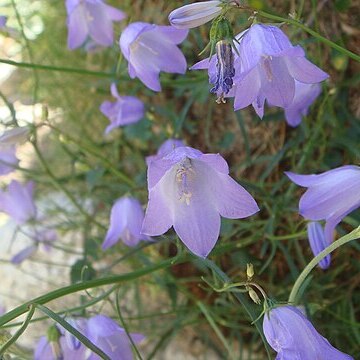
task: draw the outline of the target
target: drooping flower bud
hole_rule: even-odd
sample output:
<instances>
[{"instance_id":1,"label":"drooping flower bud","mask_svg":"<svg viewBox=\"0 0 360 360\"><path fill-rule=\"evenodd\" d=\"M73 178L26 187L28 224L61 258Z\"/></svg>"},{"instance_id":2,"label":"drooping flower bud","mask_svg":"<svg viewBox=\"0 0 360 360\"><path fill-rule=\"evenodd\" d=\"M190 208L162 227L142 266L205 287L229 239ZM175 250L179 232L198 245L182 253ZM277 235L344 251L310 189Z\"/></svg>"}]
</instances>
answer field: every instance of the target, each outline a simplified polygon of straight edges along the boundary
<instances>
[{"instance_id":1,"label":"drooping flower bud","mask_svg":"<svg viewBox=\"0 0 360 360\"><path fill-rule=\"evenodd\" d=\"M257 304L261 304L261 301L259 297L255 291L251 288L249 288L248 293L253 302Z\"/></svg>"},{"instance_id":2,"label":"drooping flower bud","mask_svg":"<svg viewBox=\"0 0 360 360\"><path fill-rule=\"evenodd\" d=\"M247 264L247 268L246 272L248 280L251 281L252 277L253 279L254 273L254 269L253 264L249 263Z\"/></svg>"}]
</instances>

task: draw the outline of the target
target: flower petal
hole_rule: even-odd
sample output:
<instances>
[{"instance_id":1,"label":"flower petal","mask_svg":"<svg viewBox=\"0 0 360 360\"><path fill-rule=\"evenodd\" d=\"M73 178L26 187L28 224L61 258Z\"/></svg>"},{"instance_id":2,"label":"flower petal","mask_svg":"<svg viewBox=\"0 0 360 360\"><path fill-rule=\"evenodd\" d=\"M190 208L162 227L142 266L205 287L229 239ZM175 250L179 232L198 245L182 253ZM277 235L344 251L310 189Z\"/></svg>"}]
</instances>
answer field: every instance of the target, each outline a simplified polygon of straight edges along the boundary
<instances>
[{"instance_id":1,"label":"flower petal","mask_svg":"<svg viewBox=\"0 0 360 360\"><path fill-rule=\"evenodd\" d=\"M310 246L315 257L328 246L331 244L325 239L324 231L321 224L317 222L309 222L307 226L308 237ZM323 259L319 262L318 266L323 269L327 269L330 265L331 259L331 255L329 254Z\"/></svg>"},{"instance_id":2,"label":"flower petal","mask_svg":"<svg viewBox=\"0 0 360 360\"><path fill-rule=\"evenodd\" d=\"M317 83L323 81L329 77L329 75L323 71L304 57L284 57L287 64L288 70L292 77L299 81L303 83L311 83L309 84Z\"/></svg>"},{"instance_id":3,"label":"flower petal","mask_svg":"<svg viewBox=\"0 0 360 360\"><path fill-rule=\"evenodd\" d=\"M89 32L86 14L85 11L84 6L80 4L75 8L71 14L69 14L68 21L68 46L70 50L80 47L85 41L87 37Z\"/></svg>"}]
</instances>

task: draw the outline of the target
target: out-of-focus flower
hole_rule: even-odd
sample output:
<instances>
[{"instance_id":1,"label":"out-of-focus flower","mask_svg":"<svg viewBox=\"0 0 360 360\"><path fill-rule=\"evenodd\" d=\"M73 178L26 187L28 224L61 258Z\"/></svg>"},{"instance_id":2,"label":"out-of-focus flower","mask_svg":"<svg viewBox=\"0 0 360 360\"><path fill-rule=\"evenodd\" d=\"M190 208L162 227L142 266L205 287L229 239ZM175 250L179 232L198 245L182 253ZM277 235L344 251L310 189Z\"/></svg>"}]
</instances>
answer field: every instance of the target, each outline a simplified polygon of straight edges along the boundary
<instances>
[{"instance_id":1,"label":"out-of-focus flower","mask_svg":"<svg viewBox=\"0 0 360 360\"><path fill-rule=\"evenodd\" d=\"M319 83L311 84L307 84L295 81L295 93L294 98L291 104L284 108L285 116L287 122L290 126L295 127L301 123L302 117L307 115L309 108L315 100L321 93L321 86Z\"/></svg>"},{"instance_id":2,"label":"out-of-focus flower","mask_svg":"<svg viewBox=\"0 0 360 360\"><path fill-rule=\"evenodd\" d=\"M307 230L310 246L314 256L316 256L327 247L331 244L325 239L324 231L322 225L318 222L309 222L307 226ZM323 269L327 269L330 265L331 260L331 256L329 253L326 257L319 262L318 266Z\"/></svg>"},{"instance_id":3,"label":"out-of-focus flower","mask_svg":"<svg viewBox=\"0 0 360 360\"><path fill-rule=\"evenodd\" d=\"M156 155L147 156L146 158L146 162L148 166L151 161L161 158L173 151L176 148L185 146L184 142L182 140L178 139L168 139L160 146L156 154Z\"/></svg>"},{"instance_id":4,"label":"out-of-focus flower","mask_svg":"<svg viewBox=\"0 0 360 360\"><path fill-rule=\"evenodd\" d=\"M204 24L218 16L222 10L222 2L215 0L213 1L205 1L189 4L176 9L172 11L169 15L169 21L171 25L179 29L187 29L194 28L203 24Z\"/></svg>"},{"instance_id":5,"label":"out-of-focus flower","mask_svg":"<svg viewBox=\"0 0 360 360\"><path fill-rule=\"evenodd\" d=\"M100 111L110 120L111 124L106 127L105 134L107 134L114 129L118 127L138 122L140 120L143 118L145 111L143 102L137 98L132 96L121 96L119 95L115 84L111 84L111 93L114 98L116 98L116 102L104 101L100 107Z\"/></svg>"},{"instance_id":6,"label":"out-of-focus flower","mask_svg":"<svg viewBox=\"0 0 360 360\"><path fill-rule=\"evenodd\" d=\"M6 26L7 18L6 16L0 16L0 29L4 28Z\"/></svg>"},{"instance_id":7,"label":"out-of-focus flower","mask_svg":"<svg viewBox=\"0 0 360 360\"><path fill-rule=\"evenodd\" d=\"M0 175L5 175L11 173L15 168L18 165L19 161L17 157L16 156L16 150L15 146L2 146L0 143Z\"/></svg>"},{"instance_id":8,"label":"out-of-focus flower","mask_svg":"<svg viewBox=\"0 0 360 360\"><path fill-rule=\"evenodd\" d=\"M132 360L133 358L130 341L124 329L119 326L115 321L103 315L98 315L89 319L87 327L89 339L98 347L112 359L127 360ZM139 343L145 338L144 335L136 333L131 333L130 335L134 343ZM100 358L93 353L87 360L97 360Z\"/></svg>"},{"instance_id":9,"label":"out-of-focus flower","mask_svg":"<svg viewBox=\"0 0 360 360\"><path fill-rule=\"evenodd\" d=\"M135 22L128 25L122 33L120 39L120 47L122 52L128 63L128 71L131 78L137 77L149 88L155 91L161 91L161 87L158 74L162 71L170 73L174 73L185 74L187 65L185 57L177 46L186 38L188 31L177 29L171 26L162 26L141 22Z\"/></svg>"},{"instance_id":10,"label":"out-of-focus flower","mask_svg":"<svg viewBox=\"0 0 360 360\"><path fill-rule=\"evenodd\" d=\"M151 161L148 168L148 180L149 200L141 233L151 236L155 236L163 234L172 226L185 245L197 256L206 257L214 246L219 236L220 226L220 215L224 217L234 219L247 217L256 213L259 209L253 197L241 186L230 177L227 162L218 154L205 154L195 149L188 147L177 147L172 152L161 158Z\"/></svg>"},{"instance_id":11,"label":"out-of-focus flower","mask_svg":"<svg viewBox=\"0 0 360 360\"><path fill-rule=\"evenodd\" d=\"M34 244L31 245L23 249L11 258L11 263L15 264L13 265L18 265L24 261L24 260L28 259L31 255L35 253L37 249L37 246Z\"/></svg>"},{"instance_id":12,"label":"out-of-focus flower","mask_svg":"<svg viewBox=\"0 0 360 360\"><path fill-rule=\"evenodd\" d=\"M89 36L95 43L105 47L113 45L113 22L122 20L126 17L125 13L115 8L104 3L103 0L66 0L66 6L68 17L67 23L68 27L68 46L71 50L82 46Z\"/></svg>"},{"instance_id":13,"label":"out-of-focus flower","mask_svg":"<svg viewBox=\"0 0 360 360\"><path fill-rule=\"evenodd\" d=\"M336 349L322 336L318 333L310 321L296 308L292 306L281 306L272 309L264 315L263 326L264 335L272 348L278 353L276 359L280 360L316 360L350 360L354 358Z\"/></svg>"},{"instance_id":14,"label":"out-of-focus flower","mask_svg":"<svg viewBox=\"0 0 360 360\"><path fill-rule=\"evenodd\" d=\"M309 188L301 198L299 204L299 211L302 216L308 220L317 221L326 220L324 231L325 235L325 243L330 244L333 239L333 234L336 227L342 220L345 217L360 206L360 167L348 165L327 171L318 175L301 175L290 172L285 173L295 184Z\"/></svg>"},{"instance_id":15,"label":"out-of-focus flower","mask_svg":"<svg viewBox=\"0 0 360 360\"><path fill-rule=\"evenodd\" d=\"M6 309L5 306L0 303L0 316L6 313Z\"/></svg>"},{"instance_id":16,"label":"out-of-focus flower","mask_svg":"<svg viewBox=\"0 0 360 360\"><path fill-rule=\"evenodd\" d=\"M140 233L144 216L144 212L140 203L137 199L125 196L125 197L120 198L116 201L111 210L110 222L110 226L103 243L102 248L106 249L112 246L121 239L127 246L136 246L140 240L149 240L148 238Z\"/></svg>"},{"instance_id":17,"label":"out-of-focus flower","mask_svg":"<svg viewBox=\"0 0 360 360\"><path fill-rule=\"evenodd\" d=\"M239 55L234 54L234 61L235 75L233 80L234 84L227 97L235 97L234 109L238 110L247 107L251 103L259 117L263 118L265 99L270 105L295 110L291 107L295 96L295 81L307 84L313 84L318 83L326 79L328 75L305 58L304 50L299 46L293 46L285 34L277 26L255 24L237 36L240 44L236 45ZM217 62L215 56L210 59L206 59L194 65L191 69L208 69L210 82L215 83Z\"/></svg>"},{"instance_id":18,"label":"out-of-focus flower","mask_svg":"<svg viewBox=\"0 0 360 360\"><path fill-rule=\"evenodd\" d=\"M16 223L20 225L36 217L36 209L33 197L34 186L34 182L29 182L24 185L21 184L14 179L8 186L7 191L0 191L0 211L4 212L10 216Z\"/></svg>"},{"instance_id":19,"label":"out-of-focus flower","mask_svg":"<svg viewBox=\"0 0 360 360\"><path fill-rule=\"evenodd\" d=\"M27 138L29 133L29 128L25 126L23 127L18 127L6 130L0 135L0 145L3 146L10 146L20 144L26 141Z\"/></svg>"}]
</instances>

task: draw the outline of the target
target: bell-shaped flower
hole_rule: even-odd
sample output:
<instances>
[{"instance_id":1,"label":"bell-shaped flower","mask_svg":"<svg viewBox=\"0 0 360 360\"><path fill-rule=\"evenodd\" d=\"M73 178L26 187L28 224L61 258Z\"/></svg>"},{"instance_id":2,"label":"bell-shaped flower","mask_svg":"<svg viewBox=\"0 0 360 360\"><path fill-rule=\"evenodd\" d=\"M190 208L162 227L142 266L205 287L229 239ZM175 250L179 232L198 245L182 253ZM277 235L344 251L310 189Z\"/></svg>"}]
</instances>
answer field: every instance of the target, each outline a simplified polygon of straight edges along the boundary
<instances>
[{"instance_id":1,"label":"bell-shaped flower","mask_svg":"<svg viewBox=\"0 0 360 360\"><path fill-rule=\"evenodd\" d=\"M100 105L100 111L109 119L111 123L107 127L104 134L107 134L114 129L118 127L126 125L135 123L142 119L144 116L145 111L143 102L137 98L133 96L121 96L119 95L115 84L111 84L111 94L116 100L115 102L105 101Z\"/></svg>"},{"instance_id":2,"label":"bell-shaped flower","mask_svg":"<svg viewBox=\"0 0 360 360\"><path fill-rule=\"evenodd\" d=\"M334 348L324 337L319 334L312 324L298 308L291 306L281 306L273 308L264 315L263 326L264 334L270 346L278 353L276 359L281 360L347 360L353 359L352 357Z\"/></svg>"},{"instance_id":3,"label":"bell-shaped flower","mask_svg":"<svg viewBox=\"0 0 360 360\"><path fill-rule=\"evenodd\" d=\"M124 329L119 326L115 321L110 318L103 315L98 315L89 319L87 327L88 331L87 333L90 341L91 341L112 359L131 360L133 359L130 340ZM140 342L145 338L144 335L136 333L131 333L130 335L132 340L136 344ZM92 353L92 355L86 359L89 360L98 360L99 358L96 354Z\"/></svg>"},{"instance_id":4,"label":"bell-shaped flower","mask_svg":"<svg viewBox=\"0 0 360 360\"><path fill-rule=\"evenodd\" d=\"M0 145L3 146L10 146L20 144L26 141L27 138L29 134L29 128L25 126L23 127L17 127L10 129L4 131L0 136Z\"/></svg>"},{"instance_id":5,"label":"bell-shaped flower","mask_svg":"<svg viewBox=\"0 0 360 360\"><path fill-rule=\"evenodd\" d=\"M148 166L151 161L161 158L165 156L174 150L175 148L180 147L184 147L185 145L183 141L179 139L168 139L160 146L156 154L156 155L147 156L146 158L146 162Z\"/></svg>"},{"instance_id":6,"label":"bell-shaped flower","mask_svg":"<svg viewBox=\"0 0 360 360\"><path fill-rule=\"evenodd\" d=\"M88 38L90 38L96 43L102 46L107 47L112 45L114 40L113 33L113 22L123 20L126 16L123 12L113 7L108 5L102 0L66 0L66 6L68 17L67 23L68 27L68 47L72 50L83 45Z\"/></svg>"},{"instance_id":7,"label":"bell-shaped flower","mask_svg":"<svg viewBox=\"0 0 360 360\"><path fill-rule=\"evenodd\" d=\"M36 209L33 197L34 186L34 182L29 182L24 185L21 184L14 179L8 186L6 191L0 191L0 211L4 212L12 218L19 225L23 224L28 221L36 217Z\"/></svg>"},{"instance_id":8,"label":"bell-shaped flower","mask_svg":"<svg viewBox=\"0 0 360 360\"><path fill-rule=\"evenodd\" d=\"M161 87L158 74L162 71L169 73L174 73L185 74L187 66L185 57L177 46L186 38L188 31L177 29L171 26L162 26L141 22L135 22L128 25L121 34L120 41L120 47L122 52L128 63L128 71L131 78L137 77L149 88L155 91L161 91Z\"/></svg>"},{"instance_id":9,"label":"bell-shaped flower","mask_svg":"<svg viewBox=\"0 0 360 360\"><path fill-rule=\"evenodd\" d=\"M294 127L298 126L301 122L303 116L307 116L309 109L312 104L321 93L321 86L319 83L311 84L307 84L295 81L295 93L294 98L291 104L284 108L285 117L287 122L290 126Z\"/></svg>"},{"instance_id":10,"label":"bell-shaped flower","mask_svg":"<svg viewBox=\"0 0 360 360\"><path fill-rule=\"evenodd\" d=\"M318 175L302 175L289 172L285 173L295 184L309 188L301 198L299 204L299 212L305 218L312 221L319 221L324 220L326 221L324 229L325 237L325 243L330 244L333 239L333 234L336 227L342 220L346 216L360 206L360 167L348 165L327 171Z\"/></svg>"},{"instance_id":11,"label":"bell-shaped flower","mask_svg":"<svg viewBox=\"0 0 360 360\"><path fill-rule=\"evenodd\" d=\"M149 200L141 233L151 236L163 235L172 225L182 241L188 248L192 252L198 256L206 257L215 245L220 233L220 215L227 218L234 219L247 217L256 213L259 209L253 197L241 186L230 177L227 162L218 154L205 154L195 149L188 147L177 147L172 152L161 158L151 161L148 168L148 180Z\"/></svg>"},{"instance_id":12,"label":"bell-shaped flower","mask_svg":"<svg viewBox=\"0 0 360 360\"><path fill-rule=\"evenodd\" d=\"M16 156L16 150L15 146L6 146L0 145L0 175L5 175L11 173L15 168L18 165L19 161L17 157Z\"/></svg>"},{"instance_id":13,"label":"bell-shaped flower","mask_svg":"<svg viewBox=\"0 0 360 360\"><path fill-rule=\"evenodd\" d=\"M318 222L309 222L307 226L307 230L310 246L314 256L316 256L327 247L331 244L326 240L324 232L322 225ZM319 262L318 266L323 269L327 269L330 265L331 260L331 256L329 253L326 257Z\"/></svg>"},{"instance_id":14,"label":"bell-shaped flower","mask_svg":"<svg viewBox=\"0 0 360 360\"><path fill-rule=\"evenodd\" d=\"M235 97L234 106L235 110L243 109L251 103L259 117L263 118L265 99L272 106L287 108L293 103L295 95L295 85L296 81L307 84L316 84L326 79L328 75L305 58L304 50L299 46L293 46L283 31L276 26L260 24L254 24L247 30L241 33L236 37L240 43L236 45L238 51L234 55L234 62L235 74L233 78L233 86L226 97ZM217 60L214 55L211 59L206 59L194 65L191 69L208 69L210 82L214 83L216 75Z\"/></svg>"},{"instance_id":15,"label":"bell-shaped flower","mask_svg":"<svg viewBox=\"0 0 360 360\"><path fill-rule=\"evenodd\" d=\"M126 197L119 198L114 204L111 210L110 222L110 226L102 246L104 250L112 246L121 239L127 246L136 246L140 240L149 240L147 236L140 234L144 215L144 211L139 201L135 198L124 196Z\"/></svg>"},{"instance_id":16,"label":"bell-shaped flower","mask_svg":"<svg viewBox=\"0 0 360 360\"><path fill-rule=\"evenodd\" d=\"M185 5L172 11L169 15L169 21L171 25L179 29L188 29L197 27L204 24L218 16L222 12L222 8L223 2L218 0L211 1L203 1Z\"/></svg>"}]
</instances>

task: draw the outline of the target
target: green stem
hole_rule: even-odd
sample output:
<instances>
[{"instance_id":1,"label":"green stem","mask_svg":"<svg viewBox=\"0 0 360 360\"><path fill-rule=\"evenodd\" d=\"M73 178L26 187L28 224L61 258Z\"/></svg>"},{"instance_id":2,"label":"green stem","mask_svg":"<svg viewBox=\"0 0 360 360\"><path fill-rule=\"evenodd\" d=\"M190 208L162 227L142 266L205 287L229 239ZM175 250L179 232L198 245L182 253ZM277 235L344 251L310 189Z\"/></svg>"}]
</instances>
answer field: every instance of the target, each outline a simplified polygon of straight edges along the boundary
<instances>
[{"instance_id":1,"label":"green stem","mask_svg":"<svg viewBox=\"0 0 360 360\"><path fill-rule=\"evenodd\" d=\"M291 24L303 30L322 42L344 54L353 59L360 62L360 55L354 53L326 38L319 34L314 30L310 28L298 21L294 19L289 18L285 18L276 15L270 14L261 10L256 10L256 13L263 17L273 20L286 23Z\"/></svg>"},{"instance_id":2,"label":"green stem","mask_svg":"<svg viewBox=\"0 0 360 360\"><path fill-rule=\"evenodd\" d=\"M321 252L312 260L308 264L302 272L298 277L291 291L288 301L290 303L294 303L295 305L297 299L298 293L302 285L306 278L309 274L317 265L320 261L333 251L339 247L347 243L360 237L360 226L354 230L350 233L333 242L333 243Z\"/></svg>"},{"instance_id":3,"label":"green stem","mask_svg":"<svg viewBox=\"0 0 360 360\"><path fill-rule=\"evenodd\" d=\"M161 269L165 269L175 264L179 264L188 261L190 258L189 254L165 260L157 264L127 274L110 276L74 284L55 290L31 300L19 306L0 317L0 327L27 312L29 307L33 304L45 304L51 301L80 291L97 287L125 282L136 279Z\"/></svg>"}]
</instances>

